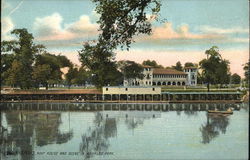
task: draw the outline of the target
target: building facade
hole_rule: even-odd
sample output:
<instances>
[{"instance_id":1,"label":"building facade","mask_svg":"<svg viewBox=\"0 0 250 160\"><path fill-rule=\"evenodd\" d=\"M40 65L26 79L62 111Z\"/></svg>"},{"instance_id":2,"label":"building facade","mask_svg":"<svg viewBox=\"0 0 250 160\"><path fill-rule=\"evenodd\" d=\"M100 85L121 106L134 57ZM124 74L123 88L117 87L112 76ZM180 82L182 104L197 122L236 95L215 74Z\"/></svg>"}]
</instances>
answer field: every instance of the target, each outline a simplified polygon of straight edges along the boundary
<instances>
[{"instance_id":1,"label":"building facade","mask_svg":"<svg viewBox=\"0 0 250 160\"><path fill-rule=\"evenodd\" d=\"M124 86L188 86L186 85L192 86L196 86L197 82L197 68L193 67L188 67L184 69L184 73L183 71L179 71L172 69L152 68L154 67L148 66L143 66L144 68L143 72L144 76L143 79L137 79L139 78L133 79L125 79L124 82Z\"/></svg>"},{"instance_id":2,"label":"building facade","mask_svg":"<svg viewBox=\"0 0 250 160\"><path fill-rule=\"evenodd\" d=\"M192 86L196 86L197 84L197 74L198 70L197 72L198 69L195 67L185 67L184 70L185 73L187 73L187 85Z\"/></svg>"}]
</instances>

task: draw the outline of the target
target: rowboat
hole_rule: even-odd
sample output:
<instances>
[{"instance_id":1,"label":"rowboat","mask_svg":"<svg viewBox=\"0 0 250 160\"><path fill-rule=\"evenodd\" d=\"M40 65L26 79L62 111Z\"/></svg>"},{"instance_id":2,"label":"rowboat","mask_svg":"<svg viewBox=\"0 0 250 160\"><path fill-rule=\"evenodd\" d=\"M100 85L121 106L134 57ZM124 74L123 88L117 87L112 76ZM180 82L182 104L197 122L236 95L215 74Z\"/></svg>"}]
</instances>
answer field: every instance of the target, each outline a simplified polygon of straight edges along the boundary
<instances>
[{"instance_id":1,"label":"rowboat","mask_svg":"<svg viewBox=\"0 0 250 160\"><path fill-rule=\"evenodd\" d=\"M213 114L233 114L233 111L232 110L224 111L210 110L209 110L206 112Z\"/></svg>"}]
</instances>

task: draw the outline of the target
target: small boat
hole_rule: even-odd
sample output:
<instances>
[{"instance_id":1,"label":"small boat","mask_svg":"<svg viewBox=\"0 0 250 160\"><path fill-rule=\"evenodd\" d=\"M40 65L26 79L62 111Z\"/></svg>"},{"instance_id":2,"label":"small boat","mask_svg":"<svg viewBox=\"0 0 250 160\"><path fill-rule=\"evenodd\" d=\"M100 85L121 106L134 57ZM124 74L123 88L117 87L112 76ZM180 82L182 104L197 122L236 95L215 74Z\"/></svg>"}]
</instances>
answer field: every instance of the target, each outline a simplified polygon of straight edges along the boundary
<instances>
[{"instance_id":1,"label":"small boat","mask_svg":"<svg viewBox=\"0 0 250 160\"><path fill-rule=\"evenodd\" d=\"M233 114L233 111L231 110L224 111L214 110L209 110L206 112L213 114Z\"/></svg>"}]
</instances>

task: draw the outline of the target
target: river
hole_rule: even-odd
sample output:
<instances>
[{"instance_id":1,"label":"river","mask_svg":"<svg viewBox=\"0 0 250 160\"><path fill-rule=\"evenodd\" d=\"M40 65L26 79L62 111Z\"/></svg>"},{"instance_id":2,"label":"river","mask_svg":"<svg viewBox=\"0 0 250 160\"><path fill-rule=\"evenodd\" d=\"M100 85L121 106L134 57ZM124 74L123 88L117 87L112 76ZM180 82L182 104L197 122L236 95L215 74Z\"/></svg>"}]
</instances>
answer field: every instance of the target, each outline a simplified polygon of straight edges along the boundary
<instances>
[{"instance_id":1,"label":"river","mask_svg":"<svg viewBox=\"0 0 250 160\"><path fill-rule=\"evenodd\" d=\"M177 111L140 111L136 110L132 111L121 110L113 111L109 110L97 111L54 111L14 110L1 110L1 158L15 160L72 160L95 159L115 159L120 160L129 159L139 160L156 159L205 159L209 160L214 159L248 159L249 113L249 104L240 104L240 110L235 110L233 115L224 116L208 115L206 111L189 110Z\"/></svg>"}]
</instances>

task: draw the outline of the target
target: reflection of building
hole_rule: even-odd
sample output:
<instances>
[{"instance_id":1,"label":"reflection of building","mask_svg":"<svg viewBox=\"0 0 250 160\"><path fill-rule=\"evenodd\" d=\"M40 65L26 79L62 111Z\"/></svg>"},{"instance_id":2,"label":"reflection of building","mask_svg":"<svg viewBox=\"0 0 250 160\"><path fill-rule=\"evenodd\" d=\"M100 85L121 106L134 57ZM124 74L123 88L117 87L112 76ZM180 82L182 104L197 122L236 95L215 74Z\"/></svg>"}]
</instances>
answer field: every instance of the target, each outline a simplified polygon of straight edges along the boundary
<instances>
[{"instance_id":1,"label":"reflection of building","mask_svg":"<svg viewBox=\"0 0 250 160\"><path fill-rule=\"evenodd\" d=\"M193 86L197 84L197 68L195 67L187 67L184 69L184 73L183 71L179 71L172 69L152 68L154 67L148 66L144 66L143 75L144 73L144 78L142 79L137 79L139 78L133 79L125 79L124 82L124 86L150 86L154 85L163 86L180 86L191 85Z\"/></svg>"}]
</instances>

